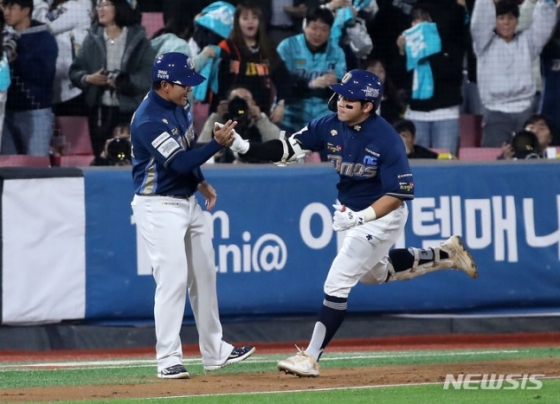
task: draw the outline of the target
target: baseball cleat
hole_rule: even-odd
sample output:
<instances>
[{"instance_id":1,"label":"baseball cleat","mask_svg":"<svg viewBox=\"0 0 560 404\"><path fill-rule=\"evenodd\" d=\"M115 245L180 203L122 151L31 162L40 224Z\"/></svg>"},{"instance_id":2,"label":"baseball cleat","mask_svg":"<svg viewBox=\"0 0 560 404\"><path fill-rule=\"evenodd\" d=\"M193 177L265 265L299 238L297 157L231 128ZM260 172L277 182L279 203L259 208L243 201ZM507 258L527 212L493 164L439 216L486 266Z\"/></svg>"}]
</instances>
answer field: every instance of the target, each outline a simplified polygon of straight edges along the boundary
<instances>
[{"instance_id":1,"label":"baseball cleat","mask_svg":"<svg viewBox=\"0 0 560 404\"><path fill-rule=\"evenodd\" d=\"M158 378L169 379L187 379L191 377L185 367L181 363L167 368L162 370L158 372Z\"/></svg>"},{"instance_id":2,"label":"baseball cleat","mask_svg":"<svg viewBox=\"0 0 560 404\"><path fill-rule=\"evenodd\" d=\"M237 363L242 361L246 359L253 354L256 350L256 348L252 346L244 346L242 347L234 348L226 361L222 365L208 366L204 366L204 370L209 371L213 371L219 369L228 365Z\"/></svg>"},{"instance_id":3,"label":"baseball cleat","mask_svg":"<svg viewBox=\"0 0 560 404\"><path fill-rule=\"evenodd\" d=\"M288 374L293 374L302 377L319 377L319 365L317 361L310 355L305 351L298 348L299 352L294 356L288 358L284 360L278 362L277 366L279 371L283 371Z\"/></svg>"},{"instance_id":4,"label":"baseball cleat","mask_svg":"<svg viewBox=\"0 0 560 404\"><path fill-rule=\"evenodd\" d=\"M455 269L465 272L470 277L475 279L478 275L477 266L470 252L467 250L459 236L454 235L441 244L441 249L449 254L449 258L452 262Z\"/></svg>"}]
</instances>

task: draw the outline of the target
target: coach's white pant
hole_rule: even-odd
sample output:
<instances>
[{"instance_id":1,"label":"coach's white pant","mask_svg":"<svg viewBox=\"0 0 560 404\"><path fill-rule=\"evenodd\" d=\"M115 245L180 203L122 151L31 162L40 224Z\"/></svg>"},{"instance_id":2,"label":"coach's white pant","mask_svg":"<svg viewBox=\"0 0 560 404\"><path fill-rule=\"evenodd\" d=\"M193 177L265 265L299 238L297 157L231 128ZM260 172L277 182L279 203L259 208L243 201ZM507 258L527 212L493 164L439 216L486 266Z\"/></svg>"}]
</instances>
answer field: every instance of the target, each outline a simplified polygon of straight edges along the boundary
<instances>
[{"instance_id":1,"label":"coach's white pant","mask_svg":"<svg viewBox=\"0 0 560 404\"><path fill-rule=\"evenodd\" d=\"M232 345L222 341L222 328L219 317L216 287L216 273L214 259L214 253L209 225L195 197L191 197L187 200L168 197L135 195L132 205L136 223L146 244L156 283L154 314L157 343L156 348L158 371L174 365L182 363L182 350L180 332L185 308L187 289L198 332L203 365L210 366L220 365L224 363L233 349Z\"/></svg>"},{"instance_id":2,"label":"coach's white pant","mask_svg":"<svg viewBox=\"0 0 560 404\"><path fill-rule=\"evenodd\" d=\"M375 284L384 283L387 278L389 259L388 253L390 249L396 242L404 230L408 215L408 209L405 202L398 209L379 219L365 223L364 225L358 226L347 231L341 248L334 260L329 271L324 287L325 294L342 298L348 297L350 291L359 281L368 284Z\"/></svg>"}]
</instances>

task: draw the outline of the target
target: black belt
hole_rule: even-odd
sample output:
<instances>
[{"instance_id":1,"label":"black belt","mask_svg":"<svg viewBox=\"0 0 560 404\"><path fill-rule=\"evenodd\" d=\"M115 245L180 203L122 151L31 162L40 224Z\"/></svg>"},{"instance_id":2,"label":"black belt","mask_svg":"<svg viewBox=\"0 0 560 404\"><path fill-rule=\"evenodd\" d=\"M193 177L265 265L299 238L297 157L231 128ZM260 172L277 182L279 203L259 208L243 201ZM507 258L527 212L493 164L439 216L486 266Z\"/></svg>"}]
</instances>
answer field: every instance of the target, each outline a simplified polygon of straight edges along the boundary
<instances>
[{"instance_id":1,"label":"black belt","mask_svg":"<svg viewBox=\"0 0 560 404\"><path fill-rule=\"evenodd\" d=\"M181 196L183 195L172 195L154 194L135 194L140 196L155 197L168 197L178 199L189 200L194 194L187 195Z\"/></svg>"}]
</instances>

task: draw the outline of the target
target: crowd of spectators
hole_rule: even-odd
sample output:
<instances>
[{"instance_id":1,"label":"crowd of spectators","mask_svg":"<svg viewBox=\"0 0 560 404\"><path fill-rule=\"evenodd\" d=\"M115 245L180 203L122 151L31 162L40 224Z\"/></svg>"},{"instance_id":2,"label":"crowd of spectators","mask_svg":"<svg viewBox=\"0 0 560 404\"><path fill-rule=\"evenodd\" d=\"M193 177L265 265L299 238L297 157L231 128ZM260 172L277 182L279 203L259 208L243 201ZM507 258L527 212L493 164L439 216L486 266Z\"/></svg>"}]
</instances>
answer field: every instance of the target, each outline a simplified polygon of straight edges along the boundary
<instances>
[{"instance_id":1,"label":"crowd of spectators","mask_svg":"<svg viewBox=\"0 0 560 404\"><path fill-rule=\"evenodd\" d=\"M3 50L0 60L0 154L49 155L55 116L73 115L86 116L96 165L108 165L107 145L112 138L122 139L111 144L117 149L128 140L120 134L151 85L150 70L156 56L169 51L184 52L193 59L197 70L209 79L189 96L191 106L206 106L206 124L200 128L198 144L211 140L213 124L231 118L239 119L242 135L256 142L289 135L303 128L310 120L328 113L329 86L341 80L347 69L362 68L378 74L386 90L376 111L400 132L411 158L435 158L438 150L447 150L452 157L459 154L461 113L482 115L482 147L502 148L502 159L515 158L514 145L522 139L535 141L535 156L544 156L546 148L560 145L560 0L297 0L225 1L185 0L142 1L118 0L3 0L0 16ZM148 38L142 22L142 12L163 12L164 26ZM214 156L217 162L247 162L229 152ZM535 135L529 140L525 131Z\"/></svg>"}]
</instances>

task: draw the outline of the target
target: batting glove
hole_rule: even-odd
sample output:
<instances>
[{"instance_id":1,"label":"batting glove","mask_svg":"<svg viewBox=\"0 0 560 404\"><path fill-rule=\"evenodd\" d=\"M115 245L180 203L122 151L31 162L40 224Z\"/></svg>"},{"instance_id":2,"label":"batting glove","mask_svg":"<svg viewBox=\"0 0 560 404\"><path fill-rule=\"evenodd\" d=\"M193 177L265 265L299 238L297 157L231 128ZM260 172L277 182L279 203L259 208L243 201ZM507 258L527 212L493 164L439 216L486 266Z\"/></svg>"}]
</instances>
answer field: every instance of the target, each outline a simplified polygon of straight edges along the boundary
<instances>
[{"instance_id":1,"label":"batting glove","mask_svg":"<svg viewBox=\"0 0 560 404\"><path fill-rule=\"evenodd\" d=\"M245 154L249 149L250 145L249 141L246 140L241 137L238 133L234 131L234 141L230 148L233 152L241 154Z\"/></svg>"},{"instance_id":2,"label":"batting glove","mask_svg":"<svg viewBox=\"0 0 560 404\"><path fill-rule=\"evenodd\" d=\"M333 216L333 230L338 232L347 230L352 228L358 226L362 225L368 221L373 220L376 218L375 212L371 206L361 211L357 212L350 209L343 205L336 204L332 206L336 209Z\"/></svg>"},{"instance_id":3,"label":"batting glove","mask_svg":"<svg viewBox=\"0 0 560 404\"><path fill-rule=\"evenodd\" d=\"M234 153L244 154L248 151L250 146L249 141L245 140L234 130L233 129L234 137L234 141L230 148ZM218 122L215 122L215 128L220 128L224 126L225 125Z\"/></svg>"}]
</instances>

